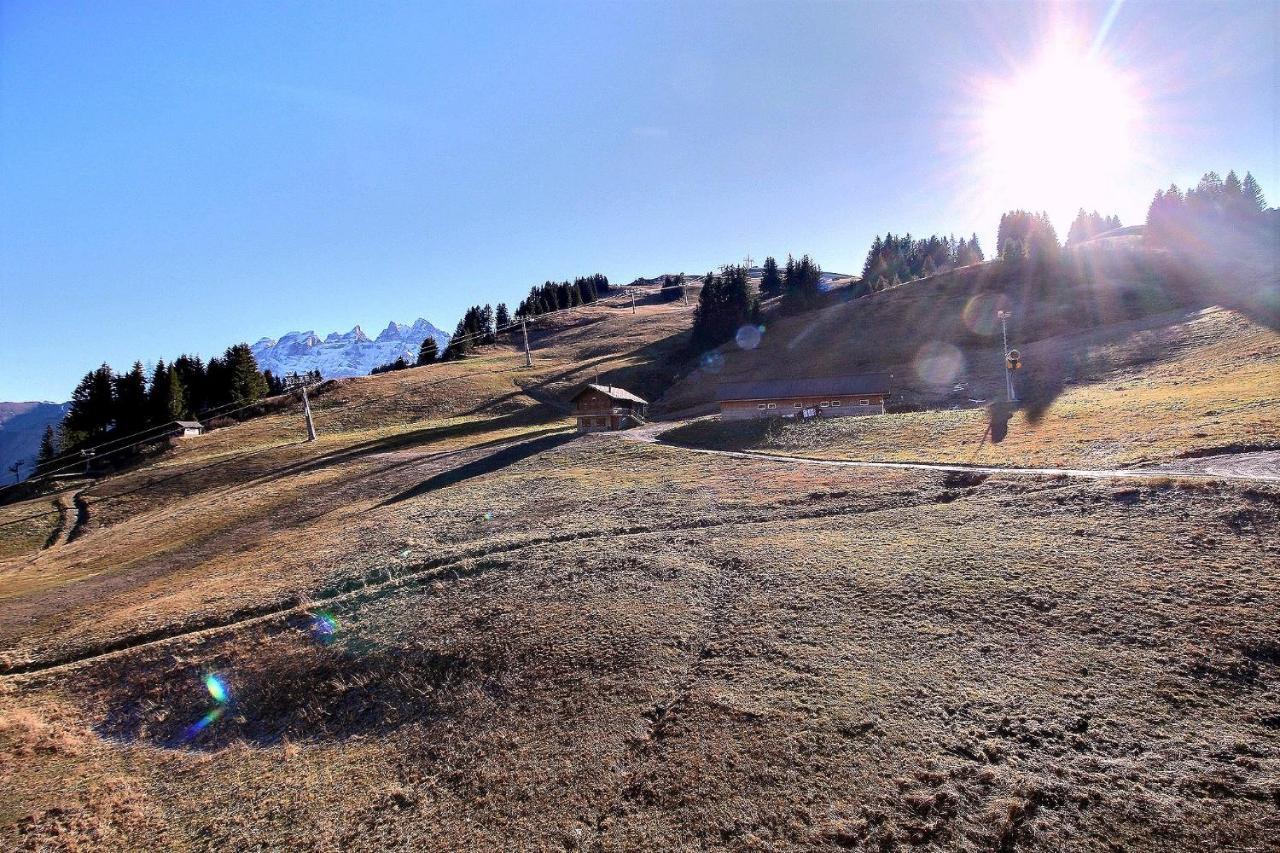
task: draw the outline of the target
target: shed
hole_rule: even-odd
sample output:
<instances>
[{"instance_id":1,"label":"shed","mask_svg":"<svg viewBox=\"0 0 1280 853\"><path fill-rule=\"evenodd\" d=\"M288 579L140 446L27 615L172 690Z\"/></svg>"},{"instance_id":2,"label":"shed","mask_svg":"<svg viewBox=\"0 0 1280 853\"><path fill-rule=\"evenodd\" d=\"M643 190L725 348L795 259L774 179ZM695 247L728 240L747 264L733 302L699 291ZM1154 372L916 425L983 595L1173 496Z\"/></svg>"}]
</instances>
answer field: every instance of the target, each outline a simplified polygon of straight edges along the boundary
<instances>
[{"instance_id":1,"label":"shed","mask_svg":"<svg viewBox=\"0 0 1280 853\"><path fill-rule=\"evenodd\" d=\"M589 383L570 399L574 406L579 432L620 430L645 423L648 402L628 391L617 386Z\"/></svg>"},{"instance_id":2,"label":"shed","mask_svg":"<svg viewBox=\"0 0 1280 853\"><path fill-rule=\"evenodd\" d=\"M174 427L172 433L175 437L188 437L201 435L204 431L203 425L197 421L186 421L180 420L174 422Z\"/></svg>"},{"instance_id":3,"label":"shed","mask_svg":"<svg viewBox=\"0 0 1280 853\"><path fill-rule=\"evenodd\" d=\"M810 378L775 379L723 383L717 387L716 397L723 420L738 420L775 417L804 417L811 413L820 417L830 417L884 414L886 400L890 393L892 375L887 373Z\"/></svg>"}]
</instances>

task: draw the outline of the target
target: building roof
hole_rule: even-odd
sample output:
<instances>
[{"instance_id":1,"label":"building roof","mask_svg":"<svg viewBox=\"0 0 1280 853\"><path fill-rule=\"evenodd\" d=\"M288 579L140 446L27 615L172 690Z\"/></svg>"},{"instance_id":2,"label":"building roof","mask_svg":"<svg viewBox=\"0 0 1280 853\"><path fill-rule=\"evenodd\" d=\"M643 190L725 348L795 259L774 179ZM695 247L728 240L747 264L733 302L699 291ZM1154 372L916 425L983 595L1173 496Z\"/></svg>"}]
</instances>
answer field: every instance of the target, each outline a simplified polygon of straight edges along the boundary
<instances>
[{"instance_id":1,"label":"building roof","mask_svg":"<svg viewBox=\"0 0 1280 853\"><path fill-rule=\"evenodd\" d=\"M818 397L832 395L885 395L889 393L892 376L887 373L838 376L834 377L778 379L723 383L718 386L716 396L717 401L757 400L790 397Z\"/></svg>"},{"instance_id":2,"label":"building roof","mask_svg":"<svg viewBox=\"0 0 1280 853\"><path fill-rule=\"evenodd\" d=\"M174 422L179 427L186 429L202 429L203 425L198 421L187 421L179 420Z\"/></svg>"},{"instance_id":3,"label":"building roof","mask_svg":"<svg viewBox=\"0 0 1280 853\"><path fill-rule=\"evenodd\" d=\"M634 402L643 405L648 405L647 401L617 386L588 383L571 399L576 400L589 390L594 390L603 394L614 400L620 400Z\"/></svg>"}]
</instances>

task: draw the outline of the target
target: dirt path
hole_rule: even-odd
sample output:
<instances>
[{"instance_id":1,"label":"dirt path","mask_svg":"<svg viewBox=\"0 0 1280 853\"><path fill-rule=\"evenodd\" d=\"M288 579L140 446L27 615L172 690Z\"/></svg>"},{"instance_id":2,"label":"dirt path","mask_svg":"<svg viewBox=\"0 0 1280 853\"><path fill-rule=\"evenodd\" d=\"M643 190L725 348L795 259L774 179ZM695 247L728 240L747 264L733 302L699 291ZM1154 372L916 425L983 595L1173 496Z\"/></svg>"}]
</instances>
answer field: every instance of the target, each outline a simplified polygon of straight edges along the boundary
<instances>
[{"instance_id":1,"label":"dirt path","mask_svg":"<svg viewBox=\"0 0 1280 853\"><path fill-rule=\"evenodd\" d=\"M1228 453L1186 459L1160 466L1157 470L1176 472L1180 474L1192 472L1202 474L1230 478L1251 478L1259 480L1272 481L1280 480L1280 450Z\"/></svg>"},{"instance_id":2,"label":"dirt path","mask_svg":"<svg viewBox=\"0 0 1280 853\"><path fill-rule=\"evenodd\" d=\"M659 434L680 425L675 422L657 422L617 433L622 439L645 443L653 443L683 451L739 458L837 467L872 468L1044 476L1061 476L1086 479L1146 479L1160 475L1251 482L1280 482L1280 451L1228 454L1185 460L1156 467L1127 469L1090 469L971 465L962 463L865 461L859 460L830 460L755 451L733 451L691 447L662 441Z\"/></svg>"}]
</instances>

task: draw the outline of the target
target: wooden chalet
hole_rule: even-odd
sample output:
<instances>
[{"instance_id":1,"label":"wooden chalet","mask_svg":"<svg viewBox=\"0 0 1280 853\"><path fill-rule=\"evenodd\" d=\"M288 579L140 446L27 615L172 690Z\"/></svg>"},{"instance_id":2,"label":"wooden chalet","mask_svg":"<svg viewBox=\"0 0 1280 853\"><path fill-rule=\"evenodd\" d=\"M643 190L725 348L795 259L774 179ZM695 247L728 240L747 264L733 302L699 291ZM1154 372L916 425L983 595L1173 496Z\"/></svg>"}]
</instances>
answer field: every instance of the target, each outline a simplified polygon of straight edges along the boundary
<instances>
[{"instance_id":1,"label":"wooden chalet","mask_svg":"<svg viewBox=\"0 0 1280 853\"><path fill-rule=\"evenodd\" d=\"M871 374L816 378L780 379L724 383L718 386L716 397L723 421L778 417L793 418L850 416L884 414L886 400L890 393L891 373Z\"/></svg>"},{"instance_id":2,"label":"wooden chalet","mask_svg":"<svg viewBox=\"0 0 1280 853\"><path fill-rule=\"evenodd\" d=\"M596 384L592 383L583 387L572 399L579 432L622 430L645 422L647 401L617 386Z\"/></svg>"}]
</instances>

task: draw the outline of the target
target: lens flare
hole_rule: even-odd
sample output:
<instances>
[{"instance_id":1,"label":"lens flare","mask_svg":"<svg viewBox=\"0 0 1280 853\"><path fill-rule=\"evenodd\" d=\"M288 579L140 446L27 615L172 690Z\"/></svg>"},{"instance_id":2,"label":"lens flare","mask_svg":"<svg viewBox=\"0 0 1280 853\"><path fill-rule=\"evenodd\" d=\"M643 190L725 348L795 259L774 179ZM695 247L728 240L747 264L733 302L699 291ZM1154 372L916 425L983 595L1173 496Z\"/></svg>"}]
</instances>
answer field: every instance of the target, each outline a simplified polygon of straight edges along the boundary
<instances>
[{"instance_id":1,"label":"lens flare","mask_svg":"<svg viewBox=\"0 0 1280 853\"><path fill-rule=\"evenodd\" d=\"M918 351L913 362L914 370L921 381L931 386L942 386L951 384L961 372L964 365L964 357L956 347L943 342L933 342L925 345Z\"/></svg>"},{"instance_id":2,"label":"lens flare","mask_svg":"<svg viewBox=\"0 0 1280 853\"><path fill-rule=\"evenodd\" d=\"M738 329L735 335L735 341L740 349L749 351L757 348L761 342L762 336L762 328L750 325L744 325Z\"/></svg>"},{"instance_id":3,"label":"lens flare","mask_svg":"<svg viewBox=\"0 0 1280 853\"><path fill-rule=\"evenodd\" d=\"M335 639L339 629L338 619L328 612L320 612L314 615L310 630L314 639L324 644L331 642Z\"/></svg>"},{"instance_id":4,"label":"lens flare","mask_svg":"<svg viewBox=\"0 0 1280 853\"><path fill-rule=\"evenodd\" d=\"M219 705L211 710L203 717L187 728L184 732L183 739L188 740L192 739L222 716L225 706Z\"/></svg>"},{"instance_id":5,"label":"lens flare","mask_svg":"<svg viewBox=\"0 0 1280 853\"><path fill-rule=\"evenodd\" d=\"M214 673L210 673L205 676L204 682L208 691L215 701L220 704L224 704L228 702L230 698L230 694L226 685L220 676Z\"/></svg>"},{"instance_id":6,"label":"lens flare","mask_svg":"<svg viewBox=\"0 0 1280 853\"><path fill-rule=\"evenodd\" d=\"M967 302L962 312L962 318L967 328L975 334L989 337L995 335L999 330L998 311L1010 309L1009 301L1003 294L983 293L974 296Z\"/></svg>"},{"instance_id":7,"label":"lens flare","mask_svg":"<svg viewBox=\"0 0 1280 853\"><path fill-rule=\"evenodd\" d=\"M712 373L718 373L723 369L724 361L723 355L717 351L713 351L702 355L700 362L702 368Z\"/></svg>"}]
</instances>

